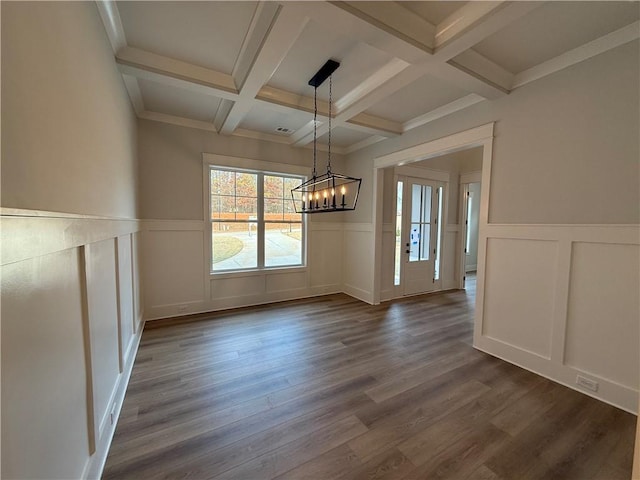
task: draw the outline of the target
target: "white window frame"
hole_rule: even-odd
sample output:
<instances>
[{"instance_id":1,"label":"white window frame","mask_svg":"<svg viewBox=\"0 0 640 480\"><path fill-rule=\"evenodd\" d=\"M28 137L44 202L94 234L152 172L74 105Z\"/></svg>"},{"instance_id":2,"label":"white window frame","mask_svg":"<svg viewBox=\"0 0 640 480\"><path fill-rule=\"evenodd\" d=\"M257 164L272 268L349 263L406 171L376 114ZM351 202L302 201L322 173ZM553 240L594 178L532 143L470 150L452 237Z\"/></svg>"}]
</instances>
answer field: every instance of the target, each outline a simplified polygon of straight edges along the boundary
<instances>
[{"instance_id":1,"label":"white window frame","mask_svg":"<svg viewBox=\"0 0 640 480\"><path fill-rule=\"evenodd\" d=\"M210 169L215 168L240 171L259 174L259 179L267 175L310 177L311 170L307 167L236 157L226 156L207 153L203 153L203 185L204 237L204 254L206 277L233 276L243 275L251 272L282 271L296 271L305 270L307 266L308 237L306 216L302 215L302 241L301 264L297 265L273 266L264 266L264 229L258 226L258 266L244 269L212 271L212 240L211 235L213 222L211 220L211 210ZM264 224L264 207L263 182L258 181L258 216Z\"/></svg>"}]
</instances>

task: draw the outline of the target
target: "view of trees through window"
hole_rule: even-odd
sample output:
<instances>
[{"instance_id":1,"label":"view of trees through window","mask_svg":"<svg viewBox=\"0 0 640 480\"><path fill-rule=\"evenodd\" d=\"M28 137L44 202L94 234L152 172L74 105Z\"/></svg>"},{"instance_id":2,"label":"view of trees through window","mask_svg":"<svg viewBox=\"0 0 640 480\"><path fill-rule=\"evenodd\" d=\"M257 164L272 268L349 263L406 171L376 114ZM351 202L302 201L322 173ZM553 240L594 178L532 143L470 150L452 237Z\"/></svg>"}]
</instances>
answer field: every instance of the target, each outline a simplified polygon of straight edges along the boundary
<instances>
[{"instance_id":1,"label":"view of trees through window","mask_svg":"<svg viewBox=\"0 0 640 480\"><path fill-rule=\"evenodd\" d=\"M294 212L290 191L304 180L300 177L225 169L210 168L210 201L212 244L212 271L225 271L255 268L303 265L303 227L302 216Z\"/></svg>"}]
</instances>

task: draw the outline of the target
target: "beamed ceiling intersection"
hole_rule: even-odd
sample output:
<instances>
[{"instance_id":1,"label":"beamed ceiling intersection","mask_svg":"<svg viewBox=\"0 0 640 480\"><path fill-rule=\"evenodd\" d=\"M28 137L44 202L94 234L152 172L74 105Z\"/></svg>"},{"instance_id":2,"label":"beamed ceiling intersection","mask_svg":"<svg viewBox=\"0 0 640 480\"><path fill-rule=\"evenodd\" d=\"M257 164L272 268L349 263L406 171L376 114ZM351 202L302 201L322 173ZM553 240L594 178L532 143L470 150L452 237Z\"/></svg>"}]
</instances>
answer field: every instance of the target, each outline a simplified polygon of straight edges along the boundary
<instances>
[{"instance_id":1,"label":"beamed ceiling intersection","mask_svg":"<svg viewBox=\"0 0 640 480\"><path fill-rule=\"evenodd\" d=\"M639 2L525 2L493 1L471 2L396 2L392 1L320 2L96 2L137 117L237 136L255 138L307 148L313 140L313 88L307 85L308 78L330 57L343 65L334 77L332 148L339 153L348 153L408 131L482 101L496 100L527 84L640 37ZM328 99L319 97L317 133L321 144L328 135Z\"/></svg>"}]
</instances>

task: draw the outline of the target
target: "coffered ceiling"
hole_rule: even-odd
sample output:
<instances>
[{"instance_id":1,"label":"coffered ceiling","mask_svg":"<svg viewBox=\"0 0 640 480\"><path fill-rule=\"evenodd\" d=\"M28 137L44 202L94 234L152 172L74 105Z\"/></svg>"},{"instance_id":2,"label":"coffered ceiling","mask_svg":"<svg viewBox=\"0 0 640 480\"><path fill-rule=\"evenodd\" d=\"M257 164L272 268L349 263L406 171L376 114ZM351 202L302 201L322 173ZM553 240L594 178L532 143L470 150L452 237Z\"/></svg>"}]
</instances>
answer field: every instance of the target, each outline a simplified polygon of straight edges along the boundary
<instances>
[{"instance_id":1,"label":"coffered ceiling","mask_svg":"<svg viewBox=\"0 0 640 480\"><path fill-rule=\"evenodd\" d=\"M313 88L306 83L329 58L342 63L333 76L332 148L345 154L371 144L398 135L479 102L497 99L524 85L640 37L640 1L609 2L442 1L270 2L213 1L209 2L106 2L96 2L137 117L233 135L257 138L304 148L313 141ZM318 89L319 107L318 139L321 144L328 142L328 81Z\"/></svg>"}]
</instances>

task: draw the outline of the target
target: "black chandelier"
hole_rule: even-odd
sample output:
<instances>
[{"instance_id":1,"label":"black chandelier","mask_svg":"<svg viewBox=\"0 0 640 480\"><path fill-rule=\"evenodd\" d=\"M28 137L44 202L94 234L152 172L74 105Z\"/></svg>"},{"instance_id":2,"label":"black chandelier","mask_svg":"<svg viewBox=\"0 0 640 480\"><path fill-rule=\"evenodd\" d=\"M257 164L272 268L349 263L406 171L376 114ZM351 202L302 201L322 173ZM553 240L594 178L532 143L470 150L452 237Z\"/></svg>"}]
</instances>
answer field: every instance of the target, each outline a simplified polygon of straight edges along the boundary
<instances>
[{"instance_id":1,"label":"black chandelier","mask_svg":"<svg viewBox=\"0 0 640 480\"><path fill-rule=\"evenodd\" d=\"M361 183L361 179L331 172L331 131L332 109L332 73L341 65L333 60L328 60L311 79L308 84L314 87L313 166L313 177L290 191L296 213L308 214L355 210ZM317 175L316 169L317 159L317 88L329 77L328 148L327 169L325 174Z\"/></svg>"}]
</instances>

